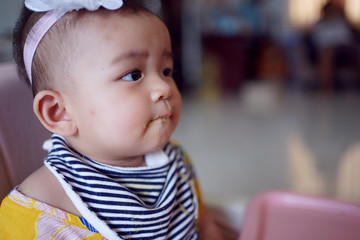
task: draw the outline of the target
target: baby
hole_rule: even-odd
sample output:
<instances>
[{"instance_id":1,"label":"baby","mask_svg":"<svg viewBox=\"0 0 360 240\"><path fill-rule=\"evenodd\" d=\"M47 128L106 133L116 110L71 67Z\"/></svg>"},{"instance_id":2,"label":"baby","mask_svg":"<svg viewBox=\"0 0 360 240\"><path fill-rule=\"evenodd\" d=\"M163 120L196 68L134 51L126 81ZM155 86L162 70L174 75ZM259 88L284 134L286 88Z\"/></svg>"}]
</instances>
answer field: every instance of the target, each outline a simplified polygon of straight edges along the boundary
<instances>
[{"instance_id":1,"label":"baby","mask_svg":"<svg viewBox=\"0 0 360 240\"><path fill-rule=\"evenodd\" d=\"M0 239L7 239L221 239L220 233L203 203L190 160L177 145L169 140L178 123L181 111L181 98L172 77L173 63L170 37L166 25L136 0L27 0L14 34L14 53L20 74L31 84L34 95L33 107L38 120L54 135L44 145L49 152L44 165L10 193L3 202L0 211Z\"/></svg>"}]
</instances>

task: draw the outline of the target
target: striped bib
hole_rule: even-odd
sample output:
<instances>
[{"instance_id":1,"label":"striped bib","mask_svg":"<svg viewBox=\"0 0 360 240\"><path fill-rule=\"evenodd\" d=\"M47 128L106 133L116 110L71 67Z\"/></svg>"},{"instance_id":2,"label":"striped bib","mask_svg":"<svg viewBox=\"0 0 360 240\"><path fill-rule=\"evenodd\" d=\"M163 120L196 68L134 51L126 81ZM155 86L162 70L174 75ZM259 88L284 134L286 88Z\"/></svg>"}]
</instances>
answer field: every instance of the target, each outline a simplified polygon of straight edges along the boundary
<instances>
[{"instance_id":1,"label":"striped bib","mask_svg":"<svg viewBox=\"0 0 360 240\"><path fill-rule=\"evenodd\" d=\"M181 152L179 148L169 143L161 151L145 156L147 167L125 168L112 166L96 162L82 155L67 145L63 137L54 134L50 141L49 153L45 160L45 164L56 177L78 210L94 229L108 239L198 239L197 227L199 203L195 183L195 177L191 166Z\"/></svg>"}]
</instances>

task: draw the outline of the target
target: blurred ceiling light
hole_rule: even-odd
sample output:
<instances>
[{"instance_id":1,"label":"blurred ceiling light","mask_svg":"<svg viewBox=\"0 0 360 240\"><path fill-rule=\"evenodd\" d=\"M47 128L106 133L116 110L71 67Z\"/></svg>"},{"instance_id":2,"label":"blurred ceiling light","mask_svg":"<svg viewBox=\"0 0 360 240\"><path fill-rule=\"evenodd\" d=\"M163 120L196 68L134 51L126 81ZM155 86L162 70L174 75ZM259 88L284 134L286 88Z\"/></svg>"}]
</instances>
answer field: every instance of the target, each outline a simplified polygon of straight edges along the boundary
<instances>
[{"instance_id":1,"label":"blurred ceiling light","mask_svg":"<svg viewBox=\"0 0 360 240\"><path fill-rule=\"evenodd\" d=\"M303 28L309 27L319 20L321 16L321 9L327 0L289 0L289 16L291 25L296 27ZM352 23L360 27L360 0L344 0L344 6L346 15Z\"/></svg>"},{"instance_id":2,"label":"blurred ceiling light","mask_svg":"<svg viewBox=\"0 0 360 240\"><path fill-rule=\"evenodd\" d=\"M289 0L289 15L291 23L293 26L301 28L308 27L312 25L317 21L319 20L321 13L321 9L326 0ZM360 0L354 0L354 2L358 2Z\"/></svg>"},{"instance_id":3,"label":"blurred ceiling light","mask_svg":"<svg viewBox=\"0 0 360 240\"><path fill-rule=\"evenodd\" d=\"M360 1L358 0L346 0L345 3L345 11L347 16L352 23L358 26L360 25Z\"/></svg>"}]
</instances>

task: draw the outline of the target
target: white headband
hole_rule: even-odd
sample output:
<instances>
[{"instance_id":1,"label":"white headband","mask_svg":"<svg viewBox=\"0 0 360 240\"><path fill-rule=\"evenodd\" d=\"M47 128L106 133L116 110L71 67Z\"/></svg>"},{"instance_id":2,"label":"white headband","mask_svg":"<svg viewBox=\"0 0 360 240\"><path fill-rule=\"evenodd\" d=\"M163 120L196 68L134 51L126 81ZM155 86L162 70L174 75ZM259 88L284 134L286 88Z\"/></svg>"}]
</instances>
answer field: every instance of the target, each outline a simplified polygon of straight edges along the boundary
<instances>
[{"instance_id":1,"label":"white headband","mask_svg":"<svg viewBox=\"0 0 360 240\"><path fill-rule=\"evenodd\" d=\"M121 8L123 4L123 0L25 0L25 6L29 9L35 12L48 12L40 18L30 31L27 37L25 42L23 55L25 67L27 74L29 78L30 84L32 84L32 71L31 69L34 56L38 45L43 37L46 33L62 16L68 12L75 10L85 9L89 11L94 11L102 7L111 10L115 10Z\"/></svg>"}]
</instances>

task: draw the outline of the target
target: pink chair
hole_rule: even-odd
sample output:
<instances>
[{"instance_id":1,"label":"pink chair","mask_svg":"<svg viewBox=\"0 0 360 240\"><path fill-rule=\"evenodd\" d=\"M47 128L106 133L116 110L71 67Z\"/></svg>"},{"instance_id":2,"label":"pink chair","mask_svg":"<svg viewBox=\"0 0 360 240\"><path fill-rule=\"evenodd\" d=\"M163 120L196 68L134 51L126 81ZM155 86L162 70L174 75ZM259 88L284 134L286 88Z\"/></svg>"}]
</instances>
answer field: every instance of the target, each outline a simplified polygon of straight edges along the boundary
<instances>
[{"instance_id":1,"label":"pink chair","mask_svg":"<svg viewBox=\"0 0 360 240\"><path fill-rule=\"evenodd\" d=\"M360 205L337 201L328 199L306 196L282 192L268 192L254 197L250 202L245 217L244 225L239 240L360 240Z\"/></svg>"},{"instance_id":2,"label":"pink chair","mask_svg":"<svg viewBox=\"0 0 360 240\"><path fill-rule=\"evenodd\" d=\"M16 68L14 63L7 63L5 64L0 64L0 202L11 189L23 181L29 174L42 165L43 159L46 153L42 148L42 142L50 137L50 133L46 130L42 126L36 118L32 110L32 94L30 88L23 82L18 79Z\"/></svg>"}]
</instances>

